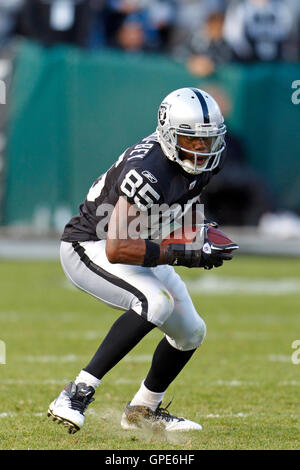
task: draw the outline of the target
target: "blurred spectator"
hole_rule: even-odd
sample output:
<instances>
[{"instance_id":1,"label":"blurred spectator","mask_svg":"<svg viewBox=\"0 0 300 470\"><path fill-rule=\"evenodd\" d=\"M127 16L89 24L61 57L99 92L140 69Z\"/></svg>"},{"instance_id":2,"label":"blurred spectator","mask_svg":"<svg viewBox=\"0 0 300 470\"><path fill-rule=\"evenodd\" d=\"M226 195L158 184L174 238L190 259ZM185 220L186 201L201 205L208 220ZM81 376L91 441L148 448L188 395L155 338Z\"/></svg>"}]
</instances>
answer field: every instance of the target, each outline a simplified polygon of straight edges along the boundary
<instances>
[{"instance_id":1,"label":"blurred spectator","mask_svg":"<svg viewBox=\"0 0 300 470\"><path fill-rule=\"evenodd\" d=\"M258 224L262 214L274 211L274 204L270 192L262 178L258 176L248 163L244 147L242 141L227 128L226 141L226 147L223 158L224 164L221 172L216 175L205 189L202 196L202 202L205 206L205 213L208 218L214 219L222 225L234 225L241 226ZM208 86L204 88L217 100L226 121L226 118L232 110L232 104L230 98L224 90L218 86Z\"/></svg>"},{"instance_id":2,"label":"blurred spectator","mask_svg":"<svg viewBox=\"0 0 300 470\"><path fill-rule=\"evenodd\" d=\"M224 6L225 2L224 0L175 0L175 15L172 33L170 40L170 50L181 59L182 55L181 46L187 43L193 33L201 30L209 12L214 10L216 11Z\"/></svg>"},{"instance_id":3,"label":"blurred spectator","mask_svg":"<svg viewBox=\"0 0 300 470\"><path fill-rule=\"evenodd\" d=\"M176 18L175 23L179 30L180 29L185 30L186 33L192 32L198 29L201 24L205 21L208 12L214 10L216 11L225 6L224 0L176 0Z\"/></svg>"},{"instance_id":4,"label":"blurred spectator","mask_svg":"<svg viewBox=\"0 0 300 470\"><path fill-rule=\"evenodd\" d=\"M106 30L107 44L112 47L120 47L128 51L148 51L163 52L168 36L170 26L173 16L173 7L172 0L155 0L151 2L150 0L109 0L106 10Z\"/></svg>"},{"instance_id":5,"label":"blurred spectator","mask_svg":"<svg viewBox=\"0 0 300 470\"><path fill-rule=\"evenodd\" d=\"M149 21L157 31L159 45L161 52L166 52L168 45L172 29L175 19L175 12L176 0L153 0L149 6L148 11Z\"/></svg>"},{"instance_id":6,"label":"blurred spectator","mask_svg":"<svg viewBox=\"0 0 300 470\"><path fill-rule=\"evenodd\" d=\"M145 8L147 4L147 0L107 0L105 11L105 33L107 41L107 45L114 47L118 44L118 37L119 31L121 27L125 21L131 15L137 15Z\"/></svg>"},{"instance_id":7,"label":"blurred spectator","mask_svg":"<svg viewBox=\"0 0 300 470\"><path fill-rule=\"evenodd\" d=\"M123 22L119 28L116 33L116 45L122 49L129 52L135 52L144 51L146 47L146 36L145 31L141 22L137 20L132 19L128 19Z\"/></svg>"},{"instance_id":8,"label":"blurred spectator","mask_svg":"<svg viewBox=\"0 0 300 470\"><path fill-rule=\"evenodd\" d=\"M37 40L46 46L50 46L59 43L71 43L78 46L85 47L88 41L90 25L91 25L91 13L90 0L25 0L20 25L21 34L29 38Z\"/></svg>"},{"instance_id":9,"label":"blurred spectator","mask_svg":"<svg viewBox=\"0 0 300 470\"><path fill-rule=\"evenodd\" d=\"M90 23L88 41L88 48L93 49L97 49L106 46L107 41L106 38L106 22L105 9L107 0L89 0L90 4L91 11L90 16Z\"/></svg>"},{"instance_id":10,"label":"blurred spectator","mask_svg":"<svg viewBox=\"0 0 300 470\"><path fill-rule=\"evenodd\" d=\"M296 27L297 31L297 45L298 61L300 61L300 1L298 0L287 0L289 4L290 4L293 11L294 13L295 11L295 21L297 25Z\"/></svg>"},{"instance_id":11,"label":"blurred spectator","mask_svg":"<svg viewBox=\"0 0 300 470\"><path fill-rule=\"evenodd\" d=\"M187 37L186 41L177 46L172 52L173 57L177 60L184 61L189 71L193 74L199 76L209 76L215 71L215 67L222 64L230 62L233 57L232 50L223 38L223 29L225 14L223 8L218 8L211 6L206 8L206 16L205 21L200 24L198 28Z\"/></svg>"},{"instance_id":12,"label":"blurred spectator","mask_svg":"<svg viewBox=\"0 0 300 470\"><path fill-rule=\"evenodd\" d=\"M20 11L25 0L0 0L0 49L10 40L12 36L15 32L15 28L19 11Z\"/></svg>"},{"instance_id":13,"label":"blurred spectator","mask_svg":"<svg viewBox=\"0 0 300 470\"><path fill-rule=\"evenodd\" d=\"M240 3L228 8L224 30L224 37L231 46L239 60L244 61L273 61L284 60L289 61L297 59L297 17L291 3L281 0L244 0Z\"/></svg>"}]
</instances>

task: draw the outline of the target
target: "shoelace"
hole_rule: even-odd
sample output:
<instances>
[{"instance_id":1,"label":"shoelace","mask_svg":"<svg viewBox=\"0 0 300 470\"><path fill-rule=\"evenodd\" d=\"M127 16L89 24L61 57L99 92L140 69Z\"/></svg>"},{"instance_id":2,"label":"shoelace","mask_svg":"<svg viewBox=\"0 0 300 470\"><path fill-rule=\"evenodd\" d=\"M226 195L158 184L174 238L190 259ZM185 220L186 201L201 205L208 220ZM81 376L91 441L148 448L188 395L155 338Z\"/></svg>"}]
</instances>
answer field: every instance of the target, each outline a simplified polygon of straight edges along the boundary
<instances>
[{"instance_id":1,"label":"shoelace","mask_svg":"<svg viewBox=\"0 0 300 470\"><path fill-rule=\"evenodd\" d=\"M76 398L76 394L74 397L70 397L71 407L74 410L76 410L82 413L84 413L84 412L89 404L93 401L96 400L92 397L84 396L81 398Z\"/></svg>"},{"instance_id":2,"label":"shoelace","mask_svg":"<svg viewBox=\"0 0 300 470\"><path fill-rule=\"evenodd\" d=\"M171 404L173 400L173 398L164 408L159 406L159 405L155 412L155 419L159 419L162 418L166 420L167 422L171 421L175 419L182 422L183 418L179 418L175 416L171 415L168 409Z\"/></svg>"}]
</instances>

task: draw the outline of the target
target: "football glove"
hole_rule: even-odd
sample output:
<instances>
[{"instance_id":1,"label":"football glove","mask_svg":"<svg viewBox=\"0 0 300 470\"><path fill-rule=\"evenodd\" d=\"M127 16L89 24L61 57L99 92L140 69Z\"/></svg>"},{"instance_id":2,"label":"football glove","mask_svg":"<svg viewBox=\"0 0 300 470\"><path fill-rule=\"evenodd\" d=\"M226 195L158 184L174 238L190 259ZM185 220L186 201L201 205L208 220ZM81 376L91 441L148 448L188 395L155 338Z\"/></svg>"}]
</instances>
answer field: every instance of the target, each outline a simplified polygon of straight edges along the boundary
<instances>
[{"instance_id":1,"label":"football glove","mask_svg":"<svg viewBox=\"0 0 300 470\"><path fill-rule=\"evenodd\" d=\"M224 260L232 260L232 253L225 253L214 249L213 244L210 244L210 242L206 242L203 247L199 250L195 250L187 248L184 244L170 244L167 249L166 254L167 264L190 267L202 267L205 269L209 270L215 267L220 267L223 263Z\"/></svg>"}]
</instances>

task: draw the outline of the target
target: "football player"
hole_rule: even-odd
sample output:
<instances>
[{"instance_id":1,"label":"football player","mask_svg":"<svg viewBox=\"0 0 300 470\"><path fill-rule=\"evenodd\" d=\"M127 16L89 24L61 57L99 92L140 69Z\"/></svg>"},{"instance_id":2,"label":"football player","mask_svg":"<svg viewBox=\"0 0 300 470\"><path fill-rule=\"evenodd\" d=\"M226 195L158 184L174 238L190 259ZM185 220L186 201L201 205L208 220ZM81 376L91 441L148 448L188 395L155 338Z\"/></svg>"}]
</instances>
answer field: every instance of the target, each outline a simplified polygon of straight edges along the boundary
<instances>
[{"instance_id":1,"label":"football player","mask_svg":"<svg viewBox=\"0 0 300 470\"><path fill-rule=\"evenodd\" d=\"M172 243L165 247L149 236L131 236L130 231L134 210L146 215L156 205L167 207L183 207L181 215L198 201L201 192L213 175L221 169L226 129L223 117L215 100L207 92L194 88L184 88L173 91L159 105L157 130L124 152L110 169L96 180L80 207L79 215L72 218L65 228L61 243L61 263L66 275L74 285L110 306L125 311L113 325L89 363L80 371L74 381L67 384L60 394L49 406L48 415L65 424L73 434L82 427L87 406L94 400L93 396L103 377L148 333L155 327L165 334L155 350L149 371L136 394L126 406L121 419L121 426L125 429L134 429L145 424L162 426L166 431L189 430L201 430L201 425L185 418L175 416L161 406L165 392L203 341L206 333L205 323L196 311L185 285L174 269L173 265L210 268L221 266L224 260L231 259L231 255L223 253L206 253L201 247ZM149 234L153 227L147 227Z\"/></svg>"}]
</instances>

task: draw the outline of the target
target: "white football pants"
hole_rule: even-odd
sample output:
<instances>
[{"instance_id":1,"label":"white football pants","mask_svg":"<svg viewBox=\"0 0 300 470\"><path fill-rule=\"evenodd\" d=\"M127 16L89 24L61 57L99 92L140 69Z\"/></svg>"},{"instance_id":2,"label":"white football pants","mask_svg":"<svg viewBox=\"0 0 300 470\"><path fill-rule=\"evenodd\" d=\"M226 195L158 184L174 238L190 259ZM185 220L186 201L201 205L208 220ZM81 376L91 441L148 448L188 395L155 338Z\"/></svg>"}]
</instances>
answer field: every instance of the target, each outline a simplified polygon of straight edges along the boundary
<instances>
[{"instance_id":1,"label":"white football pants","mask_svg":"<svg viewBox=\"0 0 300 470\"><path fill-rule=\"evenodd\" d=\"M172 266L162 265L152 268L130 265L110 263L106 256L105 248L106 240L100 241L74 242L61 242L60 254L62 266L67 276L75 286L113 307L127 311L131 309L144 318L154 324L165 334L168 341L173 347L183 351L197 348L203 342L206 332L206 325L195 309L185 284Z\"/></svg>"}]
</instances>

